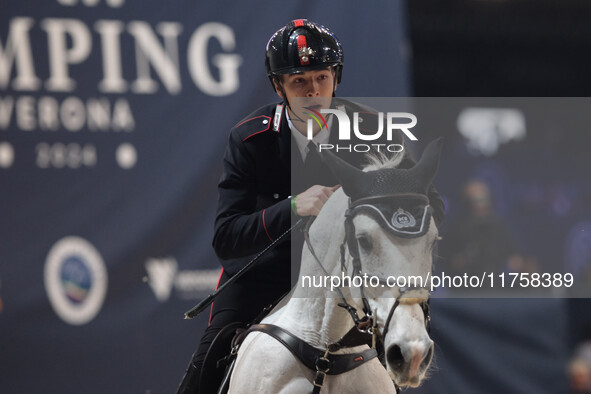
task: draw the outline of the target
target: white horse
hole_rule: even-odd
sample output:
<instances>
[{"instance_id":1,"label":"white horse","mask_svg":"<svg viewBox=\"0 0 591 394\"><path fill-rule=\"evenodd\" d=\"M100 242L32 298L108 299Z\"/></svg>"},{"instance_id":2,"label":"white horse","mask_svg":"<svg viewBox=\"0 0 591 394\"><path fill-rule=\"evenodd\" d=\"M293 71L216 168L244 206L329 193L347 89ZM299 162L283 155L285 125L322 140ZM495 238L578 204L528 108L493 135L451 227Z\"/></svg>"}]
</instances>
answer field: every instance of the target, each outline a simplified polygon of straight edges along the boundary
<instances>
[{"instance_id":1,"label":"white horse","mask_svg":"<svg viewBox=\"0 0 591 394\"><path fill-rule=\"evenodd\" d=\"M304 245L299 280L291 292L261 323L281 327L272 335L258 331L249 332L240 345L229 389L229 393L309 393L318 385L315 392L332 393L396 393L396 386L417 387L425 375L433 356L433 343L426 329L428 314L425 310L429 295L427 288L432 266L432 249L438 238L438 232L430 213L426 193L437 170L441 142L437 141L430 144L417 164L410 170L395 169L396 161L384 162L359 171L331 154L324 158L343 186L333 194L309 229L310 246ZM314 348L328 364L305 365L294 355L293 348L302 348L301 341ZM342 373L332 376L329 361L342 354L355 354L348 359L349 364L362 364ZM373 343L382 342L386 368L368 350ZM369 331L361 341L341 340L350 331ZM359 278L352 285L333 289L333 285L355 275ZM362 314L362 308L367 315L357 329L352 319L355 313ZM345 244L347 216L350 220L349 242ZM339 245L348 245L342 254ZM318 285L326 277L326 286ZM364 279L364 286L359 286L359 280ZM419 277L427 282L417 283ZM333 345L352 342L343 346Z\"/></svg>"}]
</instances>

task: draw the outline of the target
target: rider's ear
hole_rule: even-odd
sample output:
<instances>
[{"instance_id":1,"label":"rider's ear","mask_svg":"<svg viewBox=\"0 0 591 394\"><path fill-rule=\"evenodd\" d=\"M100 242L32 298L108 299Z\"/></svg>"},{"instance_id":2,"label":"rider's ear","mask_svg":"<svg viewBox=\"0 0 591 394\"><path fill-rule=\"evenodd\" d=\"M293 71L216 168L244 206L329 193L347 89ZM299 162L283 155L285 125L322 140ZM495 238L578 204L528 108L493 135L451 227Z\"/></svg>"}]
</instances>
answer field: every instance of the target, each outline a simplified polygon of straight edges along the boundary
<instances>
[{"instance_id":1,"label":"rider's ear","mask_svg":"<svg viewBox=\"0 0 591 394\"><path fill-rule=\"evenodd\" d=\"M274 77L272 80L276 93L281 97L279 98L286 99L283 89L281 85L282 82L277 78L279 77Z\"/></svg>"}]
</instances>

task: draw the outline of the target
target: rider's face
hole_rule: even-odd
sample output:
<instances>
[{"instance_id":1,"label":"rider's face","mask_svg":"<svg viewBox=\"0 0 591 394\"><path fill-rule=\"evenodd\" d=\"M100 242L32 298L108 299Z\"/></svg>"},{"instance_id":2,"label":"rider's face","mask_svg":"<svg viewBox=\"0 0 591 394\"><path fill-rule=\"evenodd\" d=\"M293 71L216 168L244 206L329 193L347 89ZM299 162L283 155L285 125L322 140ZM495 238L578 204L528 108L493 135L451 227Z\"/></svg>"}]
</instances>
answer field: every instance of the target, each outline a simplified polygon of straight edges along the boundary
<instances>
[{"instance_id":1,"label":"rider's face","mask_svg":"<svg viewBox=\"0 0 591 394\"><path fill-rule=\"evenodd\" d=\"M304 107L312 108L317 110L321 108L329 108L330 106L333 94L336 89L335 80L335 74L332 68L308 71L301 73L285 75L281 76L281 89L275 84L279 95L290 103L290 117L296 126L300 127L296 123L309 118L303 113L307 111ZM296 100L299 98L306 98L306 100Z\"/></svg>"},{"instance_id":2,"label":"rider's face","mask_svg":"<svg viewBox=\"0 0 591 394\"><path fill-rule=\"evenodd\" d=\"M334 72L331 67L326 69L314 70L293 74L283 75L281 85L286 96L285 98L279 89L281 98L289 100L293 98L304 97L310 98L319 97L332 97L335 88L334 79Z\"/></svg>"}]
</instances>

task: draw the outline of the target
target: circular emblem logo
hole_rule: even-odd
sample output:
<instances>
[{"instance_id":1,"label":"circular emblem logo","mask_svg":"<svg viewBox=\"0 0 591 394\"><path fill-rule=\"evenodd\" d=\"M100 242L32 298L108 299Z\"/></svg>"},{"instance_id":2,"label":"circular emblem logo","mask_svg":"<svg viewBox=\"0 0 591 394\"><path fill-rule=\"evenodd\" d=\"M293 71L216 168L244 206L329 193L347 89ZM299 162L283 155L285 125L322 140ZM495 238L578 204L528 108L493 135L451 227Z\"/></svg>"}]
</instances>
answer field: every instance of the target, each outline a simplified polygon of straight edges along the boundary
<instances>
[{"instance_id":1,"label":"circular emblem logo","mask_svg":"<svg viewBox=\"0 0 591 394\"><path fill-rule=\"evenodd\" d=\"M416 225L416 221L412 214L400 208L393 214L391 221L392 225L398 229L412 227Z\"/></svg>"},{"instance_id":2,"label":"circular emblem logo","mask_svg":"<svg viewBox=\"0 0 591 394\"><path fill-rule=\"evenodd\" d=\"M107 289L108 277L105 265L101 256L94 246L83 238L72 236L60 239L50 250L46 259L44 276L46 289L51 305L58 316L64 321L73 325L79 325L89 323L98 314L103 304Z\"/></svg>"}]
</instances>

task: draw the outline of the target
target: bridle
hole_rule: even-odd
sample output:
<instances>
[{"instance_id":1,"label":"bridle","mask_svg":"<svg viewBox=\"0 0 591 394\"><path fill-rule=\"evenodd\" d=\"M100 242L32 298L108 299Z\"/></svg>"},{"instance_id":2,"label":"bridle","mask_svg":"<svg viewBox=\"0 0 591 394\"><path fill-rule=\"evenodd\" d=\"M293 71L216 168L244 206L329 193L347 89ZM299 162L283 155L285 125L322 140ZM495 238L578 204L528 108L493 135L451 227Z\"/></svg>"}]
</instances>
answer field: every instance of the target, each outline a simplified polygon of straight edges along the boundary
<instances>
[{"instance_id":1,"label":"bridle","mask_svg":"<svg viewBox=\"0 0 591 394\"><path fill-rule=\"evenodd\" d=\"M352 258L353 275L363 275L359 246L355 236L355 227L353 220L357 213L372 211L381 217L385 222L379 223L384 227L389 224L379 208L376 207L376 204L393 200L410 199L416 200L425 203L425 211L430 210L429 201L428 197L422 194L410 193L401 193L391 195L367 197L358 199L353 202L349 199L349 206L345 214L345 239L341 247L341 268L345 270L345 255L344 248L345 244ZM389 286L398 288L398 295L393 306L388 313L388 317L385 323L384 331L381 335L382 339L385 338L391 320L395 310L398 306L407 291L421 289L420 287L414 286L407 286L403 287L395 286ZM396 230L396 236L401 237L414 237L422 235L428 230L430 215L424 214L421 219L422 223L417 231L406 231ZM362 296L363 310L366 316L371 316L372 312L364 292L363 285L360 290ZM428 297L427 300L419 302L424 313L426 325L428 329L430 320L429 315ZM379 284L383 286L389 285L386 279L378 277ZM416 302L405 302L405 304L418 303ZM309 248L312 247L311 243L307 242ZM317 263L321 263L317 259Z\"/></svg>"},{"instance_id":2,"label":"bridle","mask_svg":"<svg viewBox=\"0 0 591 394\"><path fill-rule=\"evenodd\" d=\"M423 310L426 328L430 333L430 322L429 297L425 300L410 298L405 302L404 294L410 290L422 289L418 287L408 286L403 288L398 286L398 294L393 305L390 309L382 333L377 326L377 318L372 311L363 286L359 287L361 297L363 316L359 317L357 309L347 301L340 287L335 288L341 301L338 305L348 311L354 323L353 327L339 340L327 346L327 352L332 352L345 347L351 347L366 344L374 349L378 348L383 355L384 349L384 340L395 311L400 304L419 304ZM403 231L397 230L398 236L414 237L423 235L428 229L430 218L426 213L430 209L428 197L422 194L408 193L361 198L354 201L349 200L349 205L345 215L345 237L340 247L340 258L341 268L346 272L346 249L352 259L353 276L362 275L363 271L358 241L355 236L355 227L353 220L358 213L374 211L375 215L379 214L386 223L379 223L382 227L386 225L390 226L376 204L381 204L388 201L402 199L414 199L426 203L423 218L418 231ZM307 247L316 262L328 277L329 274L315 252L309 236L309 229L316 217L311 217L304 230L304 236ZM383 278L378 277L379 283L385 286L388 282ZM398 393L400 388L395 384Z\"/></svg>"},{"instance_id":3,"label":"bridle","mask_svg":"<svg viewBox=\"0 0 591 394\"><path fill-rule=\"evenodd\" d=\"M352 219L359 213L372 209L379 213L385 219L379 208L377 208L376 204L398 199L414 199L426 203L425 210L430 210L428 197L422 194L409 193L361 198L352 202L349 198L349 205L345 215L345 238L340 247L340 258L341 268L346 272L346 249L352 259L353 276L366 274L362 268L359 246L355 234L355 226ZM348 303L340 287L335 289L342 301L341 307L347 309L356 325L373 320L373 313L364 291L364 286L359 286L363 305L362 309L364 314L363 318L359 318L356 308ZM386 330L396 308L407 291L425 289L427 287L409 286L404 287L394 286L389 286L398 288L398 294L394 306L390 309L386 325ZM315 252L309 236L309 229L316 217L311 217L304 230L304 236L306 244L314 259L327 276L329 275ZM418 231L413 232L397 230L397 236L403 236L408 233L407 237L414 237L423 235L427 231L429 223L422 223ZM428 299L419 303L425 313L426 324L429 320ZM388 286L387 280L374 275L382 286ZM424 222L430 219L430 215L424 215L422 219ZM374 327L374 322L368 326ZM385 338L385 331L381 336ZM405 302L407 304L418 302Z\"/></svg>"}]
</instances>

